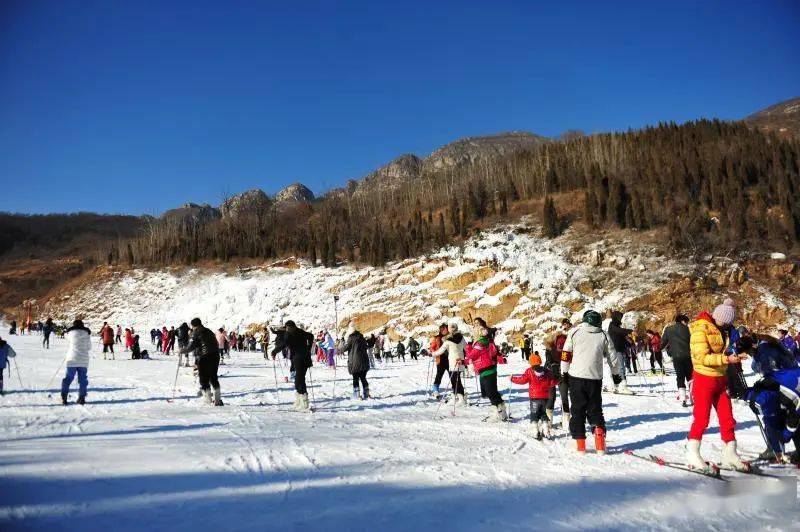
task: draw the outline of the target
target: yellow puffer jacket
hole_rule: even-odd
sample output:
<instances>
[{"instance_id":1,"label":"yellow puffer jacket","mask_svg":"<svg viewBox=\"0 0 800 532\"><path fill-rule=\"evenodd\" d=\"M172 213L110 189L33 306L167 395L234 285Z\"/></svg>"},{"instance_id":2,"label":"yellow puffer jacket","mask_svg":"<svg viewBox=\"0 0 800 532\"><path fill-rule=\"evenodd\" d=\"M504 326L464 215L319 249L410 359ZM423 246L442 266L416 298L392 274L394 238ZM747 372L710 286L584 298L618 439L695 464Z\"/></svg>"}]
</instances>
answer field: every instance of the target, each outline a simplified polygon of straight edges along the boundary
<instances>
[{"instance_id":1,"label":"yellow puffer jacket","mask_svg":"<svg viewBox=\"0 0 800 532\"><path fill-rule=\"evenodd\" d=\"M717 377L726 376L727 356L723 354L725 346L725 342L719 328L714 324L713 318L704 311L689 325L690 333L690 351L694 370L703 375Z\"/></svg>"}]
</instances>

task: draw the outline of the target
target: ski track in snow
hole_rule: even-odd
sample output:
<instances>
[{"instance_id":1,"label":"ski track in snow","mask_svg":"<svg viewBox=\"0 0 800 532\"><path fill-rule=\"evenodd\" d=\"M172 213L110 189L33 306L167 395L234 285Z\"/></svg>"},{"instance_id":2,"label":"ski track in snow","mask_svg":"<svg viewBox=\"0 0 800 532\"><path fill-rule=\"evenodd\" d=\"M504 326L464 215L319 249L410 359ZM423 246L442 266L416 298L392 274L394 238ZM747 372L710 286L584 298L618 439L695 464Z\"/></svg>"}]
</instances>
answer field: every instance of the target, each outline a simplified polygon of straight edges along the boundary
<instances>
[{"instance_id":1,"label":"ski track in snow","mask_svg":"<svg viewBox=\"0 0 800 532\"><path fill-rule=\"evenodd\" d=\"M352 389L345 367L337 368L336 396L332 396L334 371L317 365L312 370L315 413L292 413L293 390L259 353L233 353L229 363L220 368L224 408L201 405L190 368L181 368L175 402L170 403L176 356L147 361L127 361L125 352L106 362L95 345L89 373L90 391L86 407L58 405L61 372L49 390L44 388L63 357L65 342L55 338L49 351L41 349L39 335L10 338L17 352L24 388L21 392L16 372L5 380L8 393L0 402L0 530L195 530L217 527L221 530L400 530L434 528L458 530L605 529L623 530L718 529L746 526L780 530L794 528L800 512L794 499L781 508L767 507L760 498L722 494L720 482L652 464L621 454L625 448L680 461L691 412L676 403L673 377L629 377L633 390L648 391L657 397L604 396L610 455L575 455L571 439L561 434L552 441L538 442L527 436L527 389L512 387L510 407L515 422L506 424L482 423L489 410L487 403L453 411L452 402L441 404L428 399L424 391L428 361L382 364L368 375L375 399L363 402L350 399ZM746 405L735 405L740 449L751 457L764 448L758 426ZM702 446L706 459L717 460L721 448L715 419ZM516 353L500 371L499 385L507 399L508 374L526 368ZM723 472L754 489L767 490L776 481ZM474 379L465 382L473 404L479 400ZM776 470L777 475L797 475L796 470Z\"/></svg>"}]
</instances>

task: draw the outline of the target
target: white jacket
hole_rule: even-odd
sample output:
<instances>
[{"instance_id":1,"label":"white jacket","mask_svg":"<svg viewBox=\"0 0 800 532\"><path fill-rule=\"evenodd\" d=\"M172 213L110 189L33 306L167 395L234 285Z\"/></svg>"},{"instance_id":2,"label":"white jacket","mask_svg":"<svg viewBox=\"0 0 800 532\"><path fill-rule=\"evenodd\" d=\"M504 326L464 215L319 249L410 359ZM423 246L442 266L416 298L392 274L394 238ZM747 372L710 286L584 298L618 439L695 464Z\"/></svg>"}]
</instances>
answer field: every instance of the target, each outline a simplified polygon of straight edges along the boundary
<instances>
[{"instance_id":1,"label":"white jacket","mask_svg":"<svg viewBox=\"0 0 800 532\"><path fill-rule=\"evenodd\" d=\"M450 372L456 371L456 361L465 359L464 351L465 351L466 342L460 333L457 333L446 338L441 347L431 354L434 356L440 356L447 352L448 358L448 364Z\"/></svg>"},{"instance_id":2,"label":"white jacket","mask_svg":"<svg viewBox=\"0 0 800 532\"><path fill-rule=\"evenodd\" d=\"M66 367L80 367L87 368L89 364L91 345L91 334L89 330L85 328L73 328L68 329L65 335L67 342L66 363Z\"/></svg>"},{"instance_id":3,"label":"white jacket","mask_svg":"<svg viewBox=\"0 0 800 532\"><path fill-rule=\"evenodd\" d=\"M561 361L561 371L575 377L594 380L602 380L603 374L603 357L607 360L612 375L619 375L619 362L613 347L606 333L601 329L584 322L568 332L566 340L563 347L563 351L572 353L572 358L570 362Z\"/></svg>"}]
</instances>

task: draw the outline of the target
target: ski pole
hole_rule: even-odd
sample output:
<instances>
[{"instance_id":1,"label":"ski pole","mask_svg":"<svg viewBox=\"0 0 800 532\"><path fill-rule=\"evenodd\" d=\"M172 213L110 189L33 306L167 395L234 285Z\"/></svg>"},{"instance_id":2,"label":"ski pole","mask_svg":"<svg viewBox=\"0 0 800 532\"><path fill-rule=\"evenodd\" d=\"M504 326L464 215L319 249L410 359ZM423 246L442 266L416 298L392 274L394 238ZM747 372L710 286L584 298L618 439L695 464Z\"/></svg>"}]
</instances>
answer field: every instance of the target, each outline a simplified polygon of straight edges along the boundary
<instances>
[{"instance_id":1,"label":"ski pole","mask_svg":"<svg viewBox=\"0 0 800 532\"><path fill-rule=\"evenodd\" d=\"M278 387L277 372L276 365L277 361L273 358L272 363L273 361L272 367L273 365L273 370L275 382L275 387L277 393Z\"/></svg>"},{"instance_id":2,"label":"ski pole","mask_svg":"<svg viewBox=\"0 0 800 532\"><path fill-rule=\"evenodd\" d=\"M180 365L182 357L182 353L179 353L178 362L176 367L176 371L175 378L172 391L172 395L170 401L174 401L176 392L177 384L177 382L179 374Z\"/></svg>"},{"instance_id":3,"label":"ski pole","mask_svg":"<svg viewBox=\"0 0 800 532\"><path fill-rule=\"evenodd\" d=\"M48 390L51 386L56 377L59 373L64 364L65 364L66 358L61 361L61 362L59 366L56 371L51 378L46 387ZM52 397L52 393L48 393L48 398Z\"/></svg>"},{"instance_id":4,"label":"ski pole","mask_svg":"<svg viewBox=\"0 0 800 532\"><path fill-rule=\"evenodd\" d=\"M433 363L433 359L431 356L427 369L426 379L425 394L429 393L430 389L430 381L431 367Z\"/></svg>"},{"instance_id":5,"label":"ski pole","mask_svg":"<svg viewBox=\"0 0 800 532\"><path fill-rule=\"evenodd\" d=\"M21 389L24 390L25 388L22 381L20 373L19 366L18 362L14 358L14 366L17 374Z\"/></svg>"},{"instance_id":6,"label":"ski pole","mask_svg":"<svg viewBox=\"0 0 800 532\"><path fill-rule=\"evenodd\" d=\"M309 367L308 371L310 384L309 391L310 389L311 401L311 405L312 411L316 409L315 405L315 401L313 387L314 389L313 381L313 377L311 368Z\"/></svg>"},{"instance_id":7,"label":"ski pole","mask_svg":"<svg viewBox=\"0 0 800 532\"><path fill-rule=\"evenodd\" d=\"M512 410L511 406L512 404L512 397L511 392L512 390L510 376L507 391L508 400L507 402L508 406L507 411L508 418L512 418L511 414Z\"/></svg>"},{"instance_id":8,"label":"ski pole","mask_svg":"<svg viewBox=\"0 0 800 532\"><path fill-rule=\"evenodd\" d=\"M450 389L451 385L450 379L448 379L448 382L445 391L445 393L440 400L434 415L434 418L436 418L441 407L444 402L447 395L448 390Z\"/></svg>"},{"instance_id":9,"label":"ski pole","mask_svg":"<svg viewBox=\"0 0 800 532\"><path fill-rule=\"evenodd\" d=\"M335 358L334 359L334 376L333 383L332 398L334 401L336 396L335 393L336 384L337 376L337 366Z\"/></svg>"}]
</instances>

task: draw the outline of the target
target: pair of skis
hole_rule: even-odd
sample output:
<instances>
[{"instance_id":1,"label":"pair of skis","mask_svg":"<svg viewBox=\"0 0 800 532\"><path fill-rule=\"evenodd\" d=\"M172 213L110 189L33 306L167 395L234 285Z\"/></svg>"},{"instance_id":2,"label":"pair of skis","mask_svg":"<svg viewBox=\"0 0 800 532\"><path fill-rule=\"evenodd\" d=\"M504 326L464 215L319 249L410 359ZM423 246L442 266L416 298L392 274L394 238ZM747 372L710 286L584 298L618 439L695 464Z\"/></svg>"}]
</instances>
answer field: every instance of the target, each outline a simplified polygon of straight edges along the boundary
<instances>
[{"instance_id":1,"label":"pair of skis","mask_svg":"<svg viewBox=\"0 0 800 532\"><path fill-rule=\"evenodd\" d=\"M667 460L656 455L648 455L638 454L630 450L626 450L623 454L654 463L661 466L701 475L710 478L721 481L729 481L731 477L721 475L721 471L727 471L758 476L769 478L782 478L781 476L768 473L757 467L745 462L748 467L748 470L741 470L721 467L720 465L713 463L708 463L708 469L699 469L690 467L685 464Z\"/></svg>"}]
</instances>

